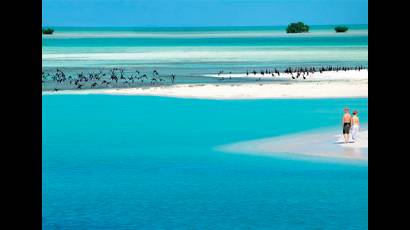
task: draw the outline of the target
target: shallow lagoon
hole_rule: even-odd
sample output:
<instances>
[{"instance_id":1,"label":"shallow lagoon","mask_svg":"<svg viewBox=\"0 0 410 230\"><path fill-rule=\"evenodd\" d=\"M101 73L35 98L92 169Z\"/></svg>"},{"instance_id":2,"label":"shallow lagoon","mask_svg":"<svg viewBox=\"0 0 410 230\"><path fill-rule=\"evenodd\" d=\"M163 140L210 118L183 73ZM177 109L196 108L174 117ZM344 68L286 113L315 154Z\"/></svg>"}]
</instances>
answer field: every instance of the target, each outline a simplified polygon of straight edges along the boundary
<instances>
[{"instance_id":1,"label":"shallow lagoon","mask_svg":"<svg viewBox=\"0 0 410 230\"><path fill-rule=\"evenodd\" d=\"M340 116L344 105L360 111L362 122L367 122L367 99L274 100L245 100L231 101L178 99L157 97L52 95L43 97L43 224L45 229L255 229L367 229L368 194L368 164L331 161L300 160L216 152L215 146L241 141L281 135L340 125Z\"/></svg>"},{"instance_id":2,"label":"shallow lagoon","mask_svg":"<svg viewBox=\"0 0 410 230\"><path fill-rule=\"evenodd\" d=\"M205 74L214 74L222 70L226 72L242 72L276 67L282 69L292 66L300 66L315 67L331 65L347 66L368 65L368 32L367 26L349 26L350 30L346 33L335 33L332 26L312 26L312 30L305 34L286 34L284 27L250 27L186 28L56 28L55 35L42 37L42 59L43 71L52 72L57 68L69 71L74 68L79 72L88 72L94 69L118 67L122 67L147 73L151 73L153 69L157 69L161 74L168 75L173 73L179 76L201 76Z\"/></svg>"}]
</instances>

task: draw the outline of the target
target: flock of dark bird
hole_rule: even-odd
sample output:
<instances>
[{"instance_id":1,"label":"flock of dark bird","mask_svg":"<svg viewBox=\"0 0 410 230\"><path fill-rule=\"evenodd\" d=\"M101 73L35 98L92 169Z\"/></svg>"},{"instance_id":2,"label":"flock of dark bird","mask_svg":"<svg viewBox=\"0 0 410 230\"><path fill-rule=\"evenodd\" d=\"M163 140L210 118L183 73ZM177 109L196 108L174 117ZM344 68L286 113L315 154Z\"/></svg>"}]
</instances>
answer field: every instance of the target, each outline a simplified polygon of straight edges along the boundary
<instances>
[{"instance_id":1,"label":"flock of dark bird","mask_svg":"<svg viewBox=\"0 0 410 230\"><path fill-rule=\"evenodd\" d=\"M84 74L83 72L74 74L74 76L67 74L58 68L54 73L48 73L42 72L42 84L53 83L54 86L63 85L69 86L69 88L82 89L87 86L92 89L95 88L122 87L129 87L136 84L147 83L153 85L160 83L164 83L168 81L169 83L174 84L175 82L175 75L165 76L161 77L157 70L153 70L151 77L146 74L142 74L137 70L130 74L125 74L124 68L114 68L106 72L101 71ZM53 91L57 91L60 89L56 86Z\"/></svg>"},{"instance_id":2,"label":"flock of dark bird","mask_svg":"<svg viewBox=\"0 0 410 230\"><path fill-rule=\"evenodd\" d=\"M113 68L107 72L99 71L86 74L82 73L77 73L73 75L64 73L62 70L58 69L53 73L48 73L42 72L42 84L52 84L54 92L65 88L77 89L90 88L92 89L97 88L128 87L144 84L154 85L159 84L174 84L176 77L174 74L165 76L161 76L157 70L153 70L150 77L146 74L142 74L137 70L129 74L125 74L125 70L122 68ZM272 75L272 77L278 76L282 73L289 74L292 79L296 79L300 77L306 79L311 74L318 72L322 73L328 71L348 71L353 70L360 71L367 68L363 66L348 67L336 66L337 67L329 66L317 68L313 67L288 67L282 72L275 68L273 69L267 69L259 71L254 70L251 72L247 71L246 74L249 77L256 76L256 74L267 75ZM217 80L226 80L226 77L221 77ZM225 73L223 71L219 71L218 76ZM260 77L255 80L261 80Z\"/></svg>"},{"instance_id":3,"label":"flock of dark bird","mask_svg":"<svg viewBox=\"0 0 410 230\"><path fill-rule=\"evenodd\" d=\"M305 79L310 75L308 74L313 74L319 72L321 73L329 71L333 71L337 72L342 71L349 71L353 70L360 71L366 69L363 65L359 65L354 67L333 66L319 67L321 68L312 67L306 68L308 67L289 67L284 70L283 73L288 74L290 74L291 78L294 79L301 77ZM254 75L259 74L263 76L268 75L272 75L272 77L279 76L280 76L281 72L276 68L272 69L267 69L259 71L254 70L250 72L248 71L246 72L246 76L250 76ZM219 71L218 76L224 74L224 71ZM225 76L218 79L221 80L225 80ZM261 81L261 78L256 79ZM233 72L229 72L230 75Z\"/></svg>"}]
</instances>

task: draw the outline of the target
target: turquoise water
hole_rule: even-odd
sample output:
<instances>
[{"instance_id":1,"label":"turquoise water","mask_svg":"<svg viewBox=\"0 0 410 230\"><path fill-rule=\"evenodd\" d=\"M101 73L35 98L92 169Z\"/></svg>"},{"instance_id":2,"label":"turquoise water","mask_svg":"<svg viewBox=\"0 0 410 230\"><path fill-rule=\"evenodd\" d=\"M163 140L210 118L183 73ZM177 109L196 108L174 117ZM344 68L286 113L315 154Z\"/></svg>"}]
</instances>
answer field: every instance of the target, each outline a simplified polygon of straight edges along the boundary
<instances>
[{"instance_id":1,"label":"turquoise water","mask_svg":"<svg viewBox=\"0 0 410 230\"><path fill-rule=\"evenodd\" d=\"M268 31L282 32L286 30L286 26L219 26L217 27L52 27L58 32L80 32L84 33L93 32L99 33L100 32L126 32L130 31L135 32L223 32L227 31L231 32L242 31ZM336 25L313 25L309 28L311 32L320 31L325 31L332 30ZM347 25L350 29L357 30L368 30L368 25L357 25Z\"/></svg>"},{"instance_id":2,"label":"turquoise water","mask_svg":"<svg viewBox=\"0 0 410 230\"><path fill-rule=\"evenodd\" d=\"M215 46L273 46L275 47L292 46L366 46L368 42L368 38L364 33L363 35L353 36L336 36L332 35L314 36L293 36L251 37L207 37L189 38L183 37L179 38L171 37L166 38L150 37L134 37L130 38L118 37L114 38L110 37L94 38L83 38L83 37L72 39L43 39L43 45L48 48L55 47L140 47L159 47L188 46L192 47Z\"/></svg>"},{"instance_id":3,"label":"turquoise water","mask_svg":"<svg viewBox=\"0 0 410 230\"><path fill-rule=\"evenodd\" d=\"M155 69L167 75L174 74L181 76L197 77L207 74L213 74L223 70L227 72L244 72L255 69L278 68L282 69L291 66L308 66L338 65L351 66L362 65L367 66L368 61L368 30L367 25L350 26L348 33L335 33L332 26L313 26L309 34L286 34L284 27L231 27L197 28L56 28L55 34L51 36L43 36L42 42L43 60L43 70L48 71L64 68L71 70L87 72L92 69L118 67L133 69L148 73Z\"/></svg>"},{"instance_id":4,"label":"turquoise water","mask_svg":"<svg viewBox=\"0 0 410 230\"><path fill-rule=\"evenodd\" d=\"M319 128L340 126L341 107L348 106L359 111L363 123L368 121L368 99L263 100L249 100L225 101L180 99L155 97L53 95L43 97L42 135L43 141L43 229L298 229L367 229L368 207L368 163L328 161L330 162L298 160L217 152L214 147L240 141L282 135Z\"/></svg>"}]
</instances>

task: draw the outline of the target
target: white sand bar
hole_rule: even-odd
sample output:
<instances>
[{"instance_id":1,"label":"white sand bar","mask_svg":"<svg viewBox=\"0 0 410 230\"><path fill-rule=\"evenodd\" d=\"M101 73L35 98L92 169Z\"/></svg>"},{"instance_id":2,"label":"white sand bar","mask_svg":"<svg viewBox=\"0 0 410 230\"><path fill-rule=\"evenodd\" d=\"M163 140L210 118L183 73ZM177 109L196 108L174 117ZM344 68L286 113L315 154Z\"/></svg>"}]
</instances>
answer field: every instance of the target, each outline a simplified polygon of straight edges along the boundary
<instances>
[{"instance_id":1,"label":"white sand bar","mask_svg":"<svg viewBox=\"0 0 410 230\"><path fill-rule=\"evenodd\" d=\"M71 90L52 92L43 92L44 95L65 94L94 94L117 95L163 96L164 97L190 98L213 99L269 99L292 98L349 98L368 97L368 70L363 71L349 71L329 72L321 74L317 73L313 76L307 77L307 80L298 79L289 81L289 77L277 77L278 81L266 82L240 83L229 83L225 82L220 84L186 84L167 86L159 86L135 88L113 89L77 90Z\"/></svg>"},{"instance_id":2,"label":"white sand bar","mask_svg":"<svg viewBox=\"0 0 410 230\"><path fill-rule=\"evenodd\" d=\"M343 71L326 71L321 73L319 72L311 73L307 75L301 74L299 78L292 80L295 81L299 81L303 82L310 81L333 81L340 80L345 81L349 81L368 80L368 71L369 70L365 69L360 71L353 70ZM258 79L258 78L265 79L286 80L290 80L292 76L296 77L298 75L294 73L293 74L285 73L280 73L280 75L274 74L274 76L271 74L265 74L257 73L255 74L250 71L248 73L232 74L227 73L219 74L210 74L204 76L219 78L223 78L227 79L232 78L237 78ZM305 76L305 78L302 77Z\"/></svg>"},{"instance_id":3,"label":"white sand bar","mask_svg":"<svg viewBox=\"0 0 410 230\"><path fill-rule=\"evenodd\" d=\"M358 141L345 144L339 130L333 129L335 130L318 131L306 133L285 136L240 142L219 147L218 150L226 152L263 155L268 156L285 154L302 157L336 158L339 159L368 161L368 130L364 130L360 132Z\"/></svg>"}]
</instances>

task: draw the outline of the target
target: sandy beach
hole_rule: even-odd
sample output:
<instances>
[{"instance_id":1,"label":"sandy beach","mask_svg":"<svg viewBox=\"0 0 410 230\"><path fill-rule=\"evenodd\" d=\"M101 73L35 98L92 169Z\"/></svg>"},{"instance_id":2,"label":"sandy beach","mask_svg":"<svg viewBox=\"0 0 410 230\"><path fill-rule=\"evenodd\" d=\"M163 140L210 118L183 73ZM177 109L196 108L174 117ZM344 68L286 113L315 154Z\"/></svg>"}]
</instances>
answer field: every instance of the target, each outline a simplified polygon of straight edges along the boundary
<instances>
[{"instance_id":1,"label":"sandy beach","mask_svg":"<svg viewBox=\"0 0 410 230\"><path fill-rule=\"evenodd\" d=\"M351 141L348 145L344 143L342 134L337 134L341 132L336 129L316 131L271 138L261 139L235 143L219 147L218 150L225 152L265 155L271 156L283 154L292 155L296 157L336 158L337 159L368 161L368 130L365 128L359 132L359 139L355 142Z\"/></svg>"},{"instance_id":2,"label":"sandy beach","mask_svg":"<svg viewBox=\"0 0 410 230\"><path fill-rule=\"evenodd\" d=\"M368 97L368 70L361 71L346 71L317 73L309 75L305 81L302 77L294 80L282 73L280 77L273 77L270 75L259 75L248 77L256 79L263 78L276 78L271 82L264 82L234 83L222 82L219 84L180 84L168 86L159 86L132 88L112 89L76 90L67 90L54 92L48 91L43 93L43 95L76 94L130 95L151 96L173 97L182 98L215 99L269 99L292 98L351 98ZM238 78L246 78L246 73L240 74L209 75L209 77L217 77L221 79Z\"/></svg>"}]
</instances>

